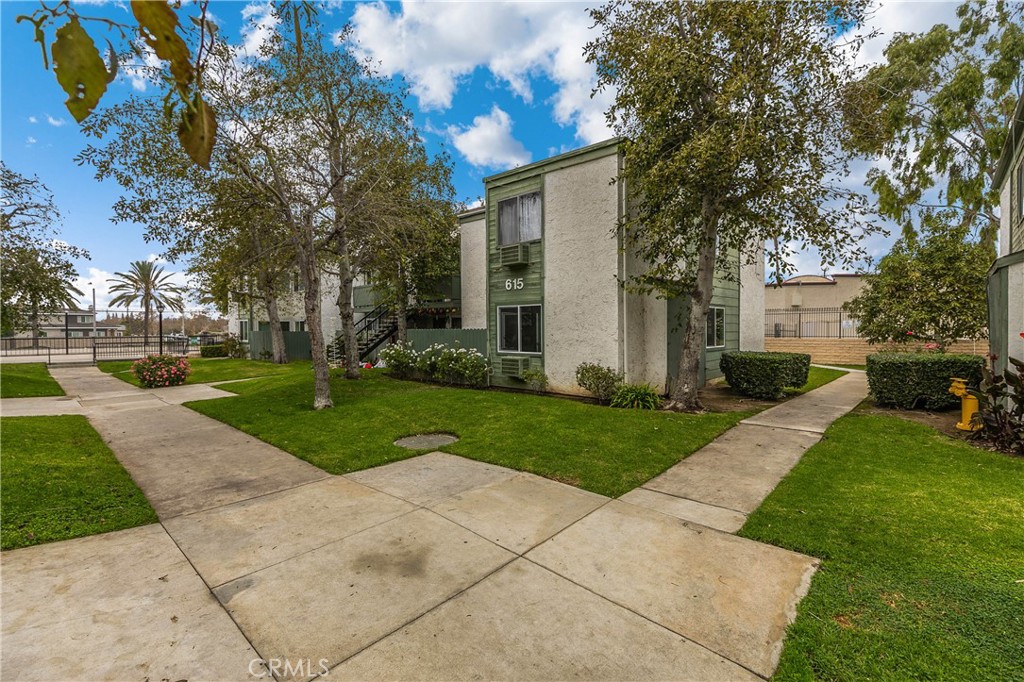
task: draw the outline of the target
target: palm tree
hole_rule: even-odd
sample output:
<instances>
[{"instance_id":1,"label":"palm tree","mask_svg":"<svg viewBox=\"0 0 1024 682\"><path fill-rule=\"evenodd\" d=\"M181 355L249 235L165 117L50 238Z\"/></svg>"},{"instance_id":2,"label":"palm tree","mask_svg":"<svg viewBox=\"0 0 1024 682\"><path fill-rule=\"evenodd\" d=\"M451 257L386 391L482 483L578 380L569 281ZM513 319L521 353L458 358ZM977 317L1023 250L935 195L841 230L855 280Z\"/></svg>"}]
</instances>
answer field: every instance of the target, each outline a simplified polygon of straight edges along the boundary
<instances>
[{"instance_id":1,"label":"palm tree","mask_svg":"<svg viewBox=\"0 0 1024 682\"><path fill-rule=\"evenodd\" d=\"M140 302L144 310L144 333L149 334L152 307L159 301L174 311L183 312L184 304L182 298L183 288L173 284L170 280L174 273L164 273L164 268L151 261L133 261L128 273L115 272L115 277L106 281L114 283L109 292L117 294L109 303L114 306L123 306L127 309L136 301Z\"/></svg>"}]
</instances>

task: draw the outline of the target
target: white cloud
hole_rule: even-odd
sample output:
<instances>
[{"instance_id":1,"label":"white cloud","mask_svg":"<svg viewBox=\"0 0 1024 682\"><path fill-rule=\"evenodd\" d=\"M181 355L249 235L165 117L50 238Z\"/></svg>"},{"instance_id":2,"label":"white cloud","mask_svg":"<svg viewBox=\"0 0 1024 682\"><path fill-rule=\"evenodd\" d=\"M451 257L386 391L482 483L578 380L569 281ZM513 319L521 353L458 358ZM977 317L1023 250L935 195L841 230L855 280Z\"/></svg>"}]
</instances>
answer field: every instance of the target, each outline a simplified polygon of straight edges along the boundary
<instances>
[{"instance_id":1,"label":"white cloud","mask_svg":"<svg viewBox=\"0 0 1024 682\"><path fill-rule=\"evenodd\" d=\"M136 56L130 61L121 65L119 72L128 79L131 85L136 91L145 92L148 86L157 82L162 68L162 62L151 48L143 40L139 40L135 42L142 55L141 61Z\"/></svg>"},{"instance_id":2,"label":"white cloud","mask_svg":"<svg viewBox=\"0 0 1024 682\"><path fill-rule=\"evenodd\" d=\"M956 9L960 3L956 2L932 2L910 1L885 2L874 0L870 13L871 17L868 22L869 28L877 29L880 34L864 43L857 57L857 63L861 65L870 65L884 62L883 51L888 44L898 33L916 33L926 31L938 23L957 25Z\"/></svg>"},{"instance_id":3,"label":"white cloud","mask_svg":"<svg viewBox=\"0 0 1024 682\"><path fill-rule=\"evenodd\" d=\"M26 146L31 146L36 144L37 143L37 139L31 136L28 136L26 140Z\"/></svg>"},{"instance_id":4,"label":"white cloud","mask_svg":"<svg viewBox=\"0 0 1024 682\"><path fill-rule=\"evenodd\" d=\"M495 104L489 114L477 116L469 126L448 126L446 132L456 149L475 167L492 169L505 169L528 163L532 156L521 143L512 136L512 118L503 110Z\"/></svg>"},{"instance_id":5,"label":"white cloud","mask_svg":"<svg viewBox=\"0 0 1024 682\"><path fill-rule=\"evenodd\" d=\"M57 127L61 127L67 124L67 120L62 118L56 118L48 114L47 115L47 122L52 126Z\"/></svg>"},{"instance_id":6,"label":"white cloud","mask_svg":"<svg viewBox=\"0 0 1024 682\"><path fill-rule=\"evenodd\" d=\"M27 120L30 124L34 124L38 123L38 119L34 116L29 116Z\"/></svg>"},{"instance_id":7,"label":"white cloud","mask_svg":"<svg viewBox=\"0 0 1024 682\"><path fill-rule=\"evenodd\" d=\"M273 6L267 2L253 2L245 6L242 10L243 25L241 29L242 43L237 49L239 56L261 58L261 49L273 36L276 31L279 21L273 13Z\"/></svg>"},{"instance_id":8,"label":"white cloud","mask_svg":"<svg viewBox=\"0 0 1024 682\"><path fill-rule=\"evenodd\" d=\"M450 107L460 83L482 66L527 103L534 101L531 79L540 76L550 79L558 89L549 103L555 120L563 126L575 126L577 138L588 144L611 136L603 115L611 96L590 97L595 80L594 68L583 60L583 47L593 36L585 3L429 3L406 1L395 14L384 2L358 5L352 16L353 39L357 52L376 63L385 75L404 75L423 109L445 110Z\"/></svg>"}]
</instances>

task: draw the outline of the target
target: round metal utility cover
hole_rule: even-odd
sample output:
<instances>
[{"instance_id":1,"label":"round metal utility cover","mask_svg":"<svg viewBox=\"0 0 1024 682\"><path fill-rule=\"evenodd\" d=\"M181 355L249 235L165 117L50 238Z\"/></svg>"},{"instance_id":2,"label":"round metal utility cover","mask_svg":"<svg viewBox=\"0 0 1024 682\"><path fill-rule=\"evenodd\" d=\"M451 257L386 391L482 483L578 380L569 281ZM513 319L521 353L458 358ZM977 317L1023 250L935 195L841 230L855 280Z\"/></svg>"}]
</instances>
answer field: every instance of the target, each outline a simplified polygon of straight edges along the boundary
<instances>
[{"instance_id":1,"label":"round metal utility cover","mask_svg":"<svg viewBox=\"0 0 1024 682\"><path fill-rule=\"evenodd\" d=\"M451 434L439 433L434 434L420 434L402 438L394 442L395 445L410 449L424 449L442 447L456 442L460 439Z\"/></svg>"}]
</instances>

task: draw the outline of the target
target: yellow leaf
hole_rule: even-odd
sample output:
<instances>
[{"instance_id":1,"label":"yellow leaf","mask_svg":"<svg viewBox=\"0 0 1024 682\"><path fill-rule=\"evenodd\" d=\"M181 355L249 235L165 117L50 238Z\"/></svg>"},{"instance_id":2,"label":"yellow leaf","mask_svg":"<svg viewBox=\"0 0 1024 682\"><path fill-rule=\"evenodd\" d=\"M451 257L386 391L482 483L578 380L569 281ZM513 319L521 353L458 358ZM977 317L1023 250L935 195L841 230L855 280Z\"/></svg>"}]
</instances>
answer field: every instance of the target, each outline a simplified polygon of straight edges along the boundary
<instances>
[{"instance_id":1,"label":"yellow leaf","mask_svg":"<svg viewBox=\"0 0 1024 682\"><path fill-rule=\"evenodd\" d=\"M159 0L132 0L130 4L134 15L138 22L144 40L160 59L169 62L172 75L181 92L186 92L193 79L193 71L190 51L183 39L176 32L179 23L177 15L166 2Z\"/></svg>"},{"instance_id":2,"label":"yellow leaf","mask_svg":"<svg viewBox=\"0 0 1024 682\"><path fill-rule=\"evenodd\" d=\"M68 95L66 102L67 109L78 123L85 119L96 106L107 88L108 76L105 64L92 40L76 18L72 18L69 22L56 31L56 39L51 48L51 54L54 64L56 78L61 87Z\"/></svg>"},{"instance_id":3,"label":"yellow leaf","mask_svg":"<svg viewBox=\"0 0 1024 682\"><path fill-rule=\"evenodd\" d=\"M201 97L197 94L193 102L182 114L182 119L178 129L179 140L191 159L204 168L208 169L217 127L215 115L213 109L204 102Z\"/></svg>"}]
</instances>

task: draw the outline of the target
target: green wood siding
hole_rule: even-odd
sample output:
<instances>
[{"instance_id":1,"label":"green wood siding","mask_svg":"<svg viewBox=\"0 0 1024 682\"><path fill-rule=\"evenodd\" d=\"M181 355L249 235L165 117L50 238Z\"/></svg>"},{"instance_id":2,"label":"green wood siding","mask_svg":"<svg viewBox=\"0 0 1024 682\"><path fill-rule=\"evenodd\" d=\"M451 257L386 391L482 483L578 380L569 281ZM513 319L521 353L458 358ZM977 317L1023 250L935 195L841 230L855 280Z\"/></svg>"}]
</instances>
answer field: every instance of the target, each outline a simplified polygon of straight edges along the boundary
<instances>
[{"instance_id":1,"label":"green wood siding","mask_svg":"<svg viewBox=\"0 0 1024 682\"><path fill-rule=\"evenodd\" d=\"M486 355L486 351L488 340L486 330L480 329L407 329L407 338L415 350L421 351L435 343L439 343L451 346L457 344L462 348L475 349Z\"/></svg>"},{"instance_id":2,"label":"green wood siding","mask_svg":"<svg viewBox=\"0 0 1024 682\"><path fill-rule=\"evenodd\" d=\"M542 176L538 175L497 187L488 187L486 200L487 212L486 217L488 252L488 342L489 358L495 370L491 382L496 385L522 387L522 381L500 374L500 359L511 357L528 357L532 368L543 370L543 355L498 353L498 323L497 308L510 305L543 305L543 242L545 213ZM533 191L541 191L541 239L529 242L529 261L527 265L501 266L498 242L498 205L500 201ZM523 279L522 289L506 289L506 281ZM548 311L542 309L542 319L548 315Z\"/></svg>"},{"instance_id":3,"label":"green wood siding","mask_svg":"<svg viewBox=\"0 0 1024 682\"><path fill-rule=\"evenodd\" d=\"M1009 264L991 270L988 281L988 313L989 343L990 353L996 356L994 364L997 372L1004 372L1008 364L1007 359L1009 343Z\"/></svg>"},{"instance_id":4,"label":"green wood siding","mask_svg":"<svg viewBox=\"0 0 1024 682\"><path fill-rule=\"evenodd\" d=\"M739 309L740 305L739 268L739 255L731 255L726 267L717 271L714 280L711 305L725 308L725 346L717 349L704 349L700 379L702 383L722 376L719 364L723 352L739 350ZM683 297L668 300L667 371L671 381L675 381L682 341L682 330L681 321L687 312L689 300ZM732 277L730 282L725 273L731 273Z\"/></svg>"}]
</instances>

